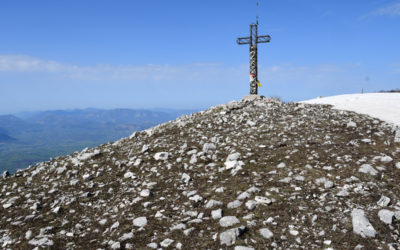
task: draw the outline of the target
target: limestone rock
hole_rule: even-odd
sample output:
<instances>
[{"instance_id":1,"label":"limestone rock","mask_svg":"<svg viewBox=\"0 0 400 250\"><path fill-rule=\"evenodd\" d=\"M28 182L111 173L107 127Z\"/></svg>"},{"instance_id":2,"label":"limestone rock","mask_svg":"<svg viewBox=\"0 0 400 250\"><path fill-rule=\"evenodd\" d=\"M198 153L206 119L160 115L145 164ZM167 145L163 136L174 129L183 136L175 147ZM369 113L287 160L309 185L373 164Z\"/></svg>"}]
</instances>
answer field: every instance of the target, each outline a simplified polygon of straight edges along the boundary
<instances>
[{"instance_id":1,"label":"limestone rock","mask_svg":"<svg viewBox=\"0 0 400 250\"><path fill-rule=\"evenodd\" d=\"M236 242L237 238L243 234L247 229L246 227L238 227L240 228L236 228L230 229L221 233L219 236L221 245L231 246Z\"/></svg>"},{"instance_id":2,"label":"limestone rock","mask_svg":"<svg viewBox=\"0 0 400 250\"><path fill-rule=\"evenodd\" d=\"M352 213L351 214L352 218L353 232L363 237L364 238L368 237L369 238L373 238L375 237L377 233L366 217L364 211L360 209L353 209Z\"/></svg>"},{"instance_id":3,"label":"limestone rock","mask_svg":"<svg viewBox=\"0 0 400 250\"><path fill-rule=\"evenodd\" d=\"M234 216L224 216L226 217L222 217L219 222L220 226L225 227L229 227L238 223L240 223L240 221Z\"/></svg>"},{"instance_id":4,"label":"limestone rock","mask_svg":"<svg viewBox=\"0 0 400 250\"><path fill-rule=\"evenodd\" d=\"M166 248L170 246L174 241L174 240L168 238L164 240L160 243L161 246Z\"/></svg>"},{"instance_id":5,"label":"limestone rock","mask_svg":"<svg viewBox=\"0 0 400 250\"><path fill-rule=\"evenodd\" d=\"M227 208L232 209L240 207L242 204L242 202L238 200L233 200L235 201L230 202L227 204Z\"/></svg>"},{"instance_id":6,"label":"limestone rock","mask_svg":"<svg viewBox=\"0 0 400 250\"><path fill-rule=\"evenodd\" d=\"M359 169L359 172L372 175L374 176L378 174L378 171L371 166L372 165L367 164L363 164Z\"/></svg>"},{"instance_id":7,"label":"limestone rock","mask_svg":"<svg viewBox=\"0 0 400 250\"><path fill-rule=\"evenodd\" d=\"M390 198L383 195L382 195L378 202L377 201L377 205L380 205L378 206L384 207L389 205L391 200L390 199Z\"/></svg>"},{"instance_id":8,"label":"limestone rock","mask_svg":"<svg viewBox=\"0 0 400 250\"><path fill-rule=\"evenodd\" d=\"M209 209L214 207L219 206L223 204L222 202L211 199L212 200L210 200L206 203L205 208Z\"/></svg>"},{"instance_id":9,"label":"limestone rock","mask_svg":"<svg viewBox=\"0 0 400 250\"><path fill-rule=\"evenodd\" d=\"M135 218L133 221L133 225L137 227L143 227L147 225L147 218L145 217L137 217L139 218Z\"/></svg>"},{"instance_id":10,"label":"limestone rock","mask_svg":"<svg viewBox=\"0 0 400 250\"><path fill-rule=\"evenodd\" d=\"M378 217L379 215L380 220L386 224L390 225L391 224L395 214L394 212L386 209L383 209L378 212Z\"/></svg>"},{"instance_id":11,"label":"limestone rock","mask_svg":"<svg viewBox=\"0 0 400 250\"><path fill-rule=\"evenodd\" d=\"M167 160L169 156L169 153L167 152L159 152L155 154L154 157L155 160Z\"/></svg>"},{"instance_id":12,"label":"limestone rock","mask_svg":"<svg viewBox=\"0 0 400 250\"><path fill-rule=\"evenodd\" d=\"M219 219L222 217L222 209L216 209L218 210L214 210L211 212L211 216L214 220Z\"/></svg>"},{"instance_id":13,"label":"limestone rock","mask_svg":"<svg viewBox=\"0 0 400 250\"><path fill-rule=\"evenodd\" d=\"M261 228L259 231L259 232L264 238L269 239L273 237L273 233L267 228Z\"/></svg>"}]
</instances>

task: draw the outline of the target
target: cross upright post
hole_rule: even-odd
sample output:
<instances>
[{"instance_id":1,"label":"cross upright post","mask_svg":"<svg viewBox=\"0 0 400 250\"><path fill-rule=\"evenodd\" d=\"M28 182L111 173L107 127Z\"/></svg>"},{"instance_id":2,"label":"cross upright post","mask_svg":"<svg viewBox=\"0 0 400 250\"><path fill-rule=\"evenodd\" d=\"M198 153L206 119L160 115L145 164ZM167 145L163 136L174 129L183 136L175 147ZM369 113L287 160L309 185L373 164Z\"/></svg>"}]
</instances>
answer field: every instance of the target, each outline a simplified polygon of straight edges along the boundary
<instances>
[{"instance_id":1,"label":"cross upright post","mask_svg":"<svg viewBox=\"0 0 400 250\"><path fill-rule=\"evenodd\" d=\"M268 35L258 36L258 24L256 24L252 23L251 25L250 23L250 36L248 37L239 37L237 40L237 44L241 45L245 44L249 44L250 54L250 95L257 95L258 93L258 64L257 59L258 55L257 50L257 44L260 43L266 43L270 42L271 37Z\"/></svg>"}]
</instances>

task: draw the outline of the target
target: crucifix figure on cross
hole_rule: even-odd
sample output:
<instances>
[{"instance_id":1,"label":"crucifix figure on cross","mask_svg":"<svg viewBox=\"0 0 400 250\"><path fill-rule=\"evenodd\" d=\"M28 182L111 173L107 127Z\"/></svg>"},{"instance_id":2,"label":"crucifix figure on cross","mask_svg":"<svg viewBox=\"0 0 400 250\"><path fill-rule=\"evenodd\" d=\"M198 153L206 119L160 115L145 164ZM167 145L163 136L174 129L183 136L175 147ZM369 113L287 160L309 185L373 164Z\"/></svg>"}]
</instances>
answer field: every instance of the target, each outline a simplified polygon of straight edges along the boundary
<instances>
[{"instance_id":1,"label":"crucifix figure on cross","mask_svg":"<svg viewBox=\"0 0 400 250\"><path fill-rule=\"evenodd\" d=\"M240 45L245 44L249 44L250 50L250 95L257 95L258 93L258 76L257 53L257 44L260 43L266 43L270 42L271 38L269 35L258 36L258 21L257 24L252 23L251 25L250 23L250 36L248 37L241 37L237 39L237 43Z\"/></svg>"}]
</instances>

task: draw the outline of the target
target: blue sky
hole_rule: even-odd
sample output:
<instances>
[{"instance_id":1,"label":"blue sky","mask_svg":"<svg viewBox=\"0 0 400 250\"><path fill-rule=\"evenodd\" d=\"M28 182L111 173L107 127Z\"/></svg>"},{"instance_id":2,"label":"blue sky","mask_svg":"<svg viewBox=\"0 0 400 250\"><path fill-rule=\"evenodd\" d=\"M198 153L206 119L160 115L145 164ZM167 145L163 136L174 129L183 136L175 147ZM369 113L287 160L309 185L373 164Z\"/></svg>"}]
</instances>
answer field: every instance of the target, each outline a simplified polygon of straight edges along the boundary
<instances>
[{"instance_id":1,"label":"blue sky","mask_svg":"<svg viewBox=\"0 0 400 250\"><path fill-rule=\"evenodd\" d=\"M248 75L248 46L236 44L236 37L248 35L249 24L255 21L257 0L189 0L103 1L99 0L37 1L3 0L0 4L0 114L34 110L65 109L93 107L98 108L203 108L241 98L249 92ZM362 88L367 92L400 87L400 1L378 0L293 0L267 1L259 0L259 35L271 34L271 43L259 45L259 79L263 85L258 92L266 96L279 96L286 101L298 101L316 97L360 92Z\"/></svg>"}]
</instances>

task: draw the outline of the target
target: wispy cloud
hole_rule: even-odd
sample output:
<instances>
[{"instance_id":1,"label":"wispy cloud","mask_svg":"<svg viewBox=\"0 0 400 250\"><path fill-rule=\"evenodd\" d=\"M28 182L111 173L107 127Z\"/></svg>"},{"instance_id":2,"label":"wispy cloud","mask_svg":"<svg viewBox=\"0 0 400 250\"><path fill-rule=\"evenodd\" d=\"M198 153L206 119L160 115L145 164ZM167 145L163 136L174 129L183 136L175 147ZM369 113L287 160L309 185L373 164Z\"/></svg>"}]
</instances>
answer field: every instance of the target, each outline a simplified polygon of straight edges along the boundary
<instances>
[{"instance_id":1,"label":"wispy cloud","mask_svg":"<svg viewBox=\"0 0 400 250\"><path fill-rule=\"evenodd\" d=\"M339 75L347 73L352 71L361 65L357 63L348 63L346 64L329 64L307 65L298 65L284 64L266 67L260 67L260 73L263 74L268 78L274 78L274 80L295 78L300 79L317 79L322 77L328 79L332 77L332 75Z\"/></svg>"},{"instance_id":2,"label":"wispy cloud","mask_svg":"<svg viewBox=\"0 0 400 250\"><path fill-rule=\"evenodd\" d=\"M97 65L87 66L75 65L54 61L35 58L23 55L0 55L0 72L13 72L20 76L25 73L36 72L52 75L56 78L68 80L71 84L76 81L90 83L112 83L115 88L124 88L124 82L129 82L131 86L140 85L155 86L159 89L181 91L191 91L195 96L197 91L208 89L216 93L228 92L227 93L241 92L248 87L248 64L232 66L216 63L199 63L176 65L158 65L154 64L146 65ZM298 93L306 91L313 92L334 88L338 90L351 88L357 82L363 83L364 75L360 71L361 65L356 63L348 64L327 64L305 65L282 64L259 66L259 75L261 83L268 87L261 90L270 93L290 93L294 96Z\"/></svg>"},{"instance_id":3,"label":"wispy cloud","mask_svg":"<svg viewBox=\"0 0 400 250\"><path fill-rule=\"evenodd\" d=\"M73 67L68 67L60 63L53 61L47 61L22 55L0 55L0 71L17 72L30 72L39 71L54 72L58 72L66 70L73 70Z\"/></svg>"},{"instance_id":4,"label":"wispy cloud","mask_svg":"<svg viewBox=\"0 0 400 250\"><path fill-rule=\"evenodd\" d=\"M400 2L396 2L386 6L382 7L371 12L368 16L400 16Z\"/></svg>"},{"instance_id":5,"label":"wispy cloud","mask_svg":"<svg viewBox=\"0 0 400 250\"><path fill-rule=\"evenodd\" d=\"M212 76L220 71L222 65L214 63L200 63L177 65L157 65L153 64L143 65L105 65L103 64L91 66L72 65L54 61L40 59L24 55L0 55L0 72L32 72L53 73L60 74L64 77L76 79L91 80L141 80L166 81L180 79L185 79L187 80L206 75Z\"/></svg>"}]
</instances>

